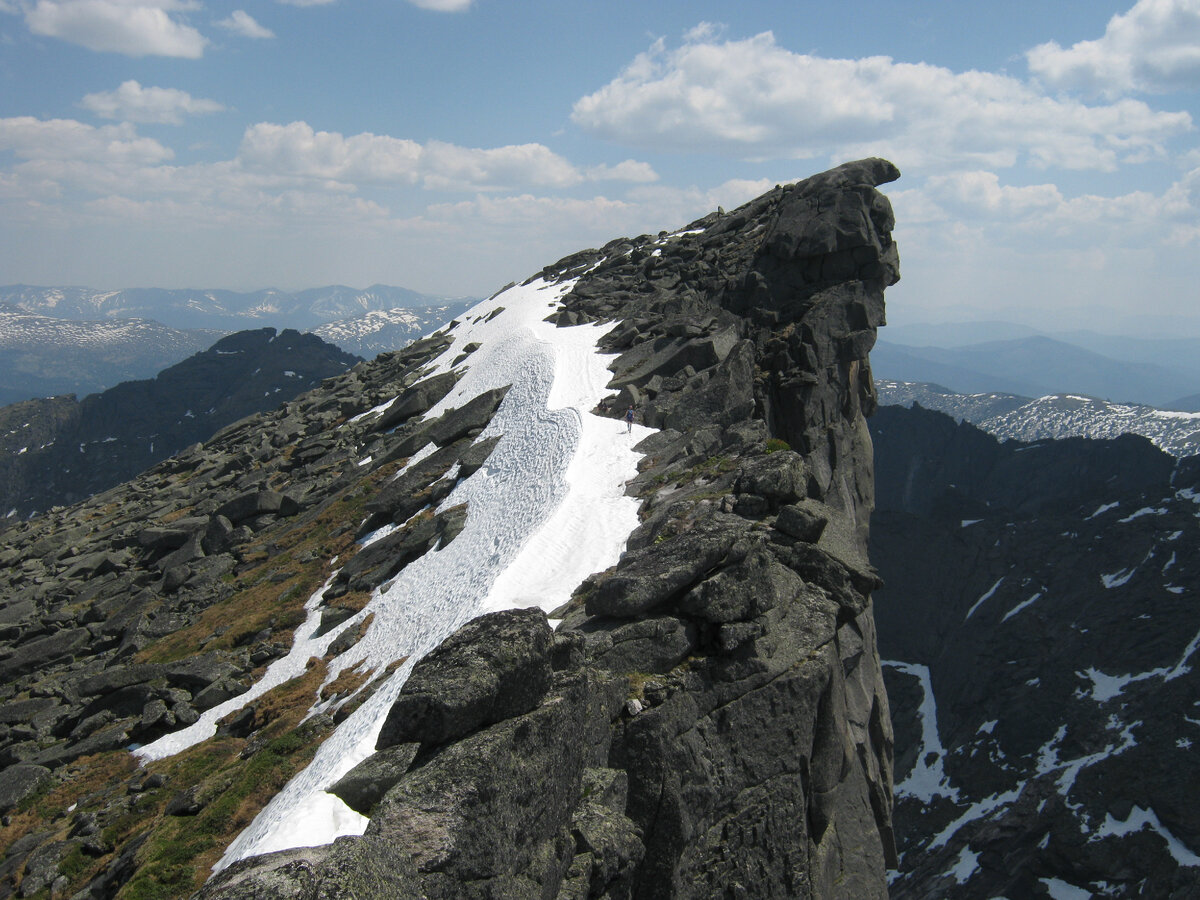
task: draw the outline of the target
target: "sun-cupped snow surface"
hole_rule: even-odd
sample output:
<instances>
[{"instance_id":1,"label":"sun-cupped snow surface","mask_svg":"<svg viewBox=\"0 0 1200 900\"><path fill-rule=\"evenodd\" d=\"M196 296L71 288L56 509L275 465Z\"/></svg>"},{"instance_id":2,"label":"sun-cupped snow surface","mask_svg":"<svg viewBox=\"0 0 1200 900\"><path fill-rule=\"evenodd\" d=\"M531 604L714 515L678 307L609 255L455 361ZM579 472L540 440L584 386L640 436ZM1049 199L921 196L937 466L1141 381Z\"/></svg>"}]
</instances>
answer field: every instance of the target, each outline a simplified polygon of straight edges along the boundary
<instances>
[{"instance_id":1,"label":"sun-cupped snow surface","mask_svg":"<svg viewBox=\"0 0 1200 900\"><path fill-rule=\"evenodd\" d=\"M609 356L598 353L595 344L608 328L591 324L559 329L544 320L574 283L549 284L539 280L509 289L468 311L451 333L454 342L428 369L426 378L446 371L468 343L479 343L454 389L424 416L430 420L490 389L512 385L482 437L501 436L486 464L454 488L441 507L468 503L467 523L454 541L417 559L376 592L362 611L338 629L338 633L372 616L362 640L329 663L329 682L345 669L381 671L398 660L408 660L327 738L308 767L297 775L230 846L216 869L246 857L272 851L327 843L342 835L363 833L368 821L325 790L373 751L382 724L413 664L468 620L490 610L536 605L548 611L565 602L583 577L617 562L630 532L638 525L636 500L625 495L626 482L636 475L639 456L632 448L651 430L589 413L607 392ZM139 751L144 758L160 758L211 735L217 718L207 715L190 730L165 737ZM296 656L321 655L333 633L313 645L314 618L298 631Z\"/></svg>"}]
</instances>

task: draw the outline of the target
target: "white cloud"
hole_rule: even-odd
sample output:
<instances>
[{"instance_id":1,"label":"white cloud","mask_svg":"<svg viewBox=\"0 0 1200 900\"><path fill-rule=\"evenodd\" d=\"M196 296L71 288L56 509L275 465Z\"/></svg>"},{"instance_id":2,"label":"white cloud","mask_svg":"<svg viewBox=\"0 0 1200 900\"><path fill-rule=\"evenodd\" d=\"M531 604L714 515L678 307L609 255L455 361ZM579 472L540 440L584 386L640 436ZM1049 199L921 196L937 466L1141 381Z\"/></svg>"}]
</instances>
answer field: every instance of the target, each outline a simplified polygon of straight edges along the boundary
<instances>
[{"instance_id":1,"label":"white cloud","mask_svg":"<svg viewBox=\"0 0 1200 900\"><path fill-rule=\"evenodd\" d=\"M173 152L155 140L138 136L132 125L124 124L95 127L73 120L41 120L31 117L0 118L0 149L10 150L20 159L40 161L65 160L84 162L99 162L122 165L150 165L165 162L173 157Z\"/></svg>"},{"instance_id":2,"label":"white cloud","mask_svg":"<svg viewBox=\"0 0 1200 900\"><path fill-rule=\"evenodd\" d=\"M423 9L439 12L463 12L471 7L473 0L408 0L413 5Z\"/></svg>"},{"instance_id":3,"label":"white cloud","mask_svg":"<svg viewBox=\"0 0 1200 900\"><path fill-rule=\"evenodd\" d=\"M276 37L274 32L259 23L251 16L243 10L234 10L230 16L215 23L218 25L244 37L255 39L268 39Z\"/></svg>"},{"instance_id":4,"label":"white cloud","mask_svg":"<svg viewBox=\"0 0 1200 900\"><path fill-rule=\"evenodd\" d=\"M194 4L183 0L38 0L24 11L26 22L33 33L57 38L101 52L114 52L137 57L151 55L191 58L200 58L208 42L197 30L173 18L170 13L196 8Z\"/></svg>"},{"instance_id":5,"label":"white cloud","mask_svg":"<svg viewBox=\"0 0 1200 900\"><path fill-rule=\"evenodd\" d=\"M1056 184L1006 185L995 172L982 171L950 173L927 178L919 187L891 192L890 197L897 214L898 228L906 238L914 236L923 249L951 245L970 234L970 241L1040 255L1106 248L1123 252L1162 250L1200 240L1200 167L1158 193L1141 190L1110 196L1087 193L1068 197Z\"/></svg>"},{"instance_id":6,"label":"white cloud","mask_svg":"<svg viewBox=\"0 0 1200 900\"><path fill-rule=\"evenodd\" d=\"M1057 209L1063 201L1062 192L1053 184L1018 186L1001 185L998 174L985 171L968 171L926 178L924 193L943 206L971 215L984 213L991 216L1024 217L1036 212Z\"/></svg>"},{"instance_id":7,"label":"white cloud","mask_svg":"<svg viewBox=\"0 0 1200 900\"><path fill-rule=\"evenodd\" d=\"M654 179L650 166L629 159L613 167L598 167L585 174L559 155L540 144L511 145L495 148L468 148L437 141L422 144L415 141L367 133L347 137L335 132L316 131L304 121L287 124L259 123L246 130L238 156L241 162L252 169L341 182L418 184L428 189L453 190L496 190L529 187L565 188L580 184L586 177L640 182Z\"/></svg>"},{"instance_id":8,"label":"white cloud","mask_svg":"<svg viewBox=\"0 0 1200 900\"><path fill-rule=\"evenodd\" d=\"M1048 84L1056 87L1081 89L1093 93L1111 96L1130 91L1163 92L1178 90L1194 90L1200 86L1200 0L1139 0L1126 14L1112 16L1101 39L1077 42L1066 50L1054 41L1038 45L1026 53L1029 68Z\"/></svg>"},{"instance_id":9,"label":"white cloud","mask_svg":"<svg viewBox=\"0 0 1200 900\"><path fill-rule=\"evenodd\" d=\"M184 116L208 114L222 111L225 106L213 100L196 98L181 90L155 87L144 87L134 79L121 84L116 90L87 94L79 104L102 118L142 123L181 124Z\"/></svg>"},{"instance_id":10,"label":"white cloud","mask_svg":"<svg viewBox=\"0 0 1200 900\"><path fill-rule=\"evenodd\" d=\"M1023 160L1037 165L1112 171L1121 162L1165 154L1165 141L1193 128L1187 112L1160 112L1132 99L1098 107L1044 95L1033 86L1008 76L972 71L957 73L929 64L898 63L889 58L831 59L794 53L777 45L770 31L745 40L713 43L711 27L691 31L693 39L672 50L661 39L637 57L616 79L576 103L571 117L577 124L604 138L659 150L720 152L746 158L807 158L827 155L844 158L874 154L890 156L904 171L952 166L1010 167Z\"/></svg>"},{"instance_id":11,"label":"white cloud","mask_svg":"<svg viewBox=\"0 0 1200 900\"><path fill-rule=\"evenodd\" d=\"M591 181L600 180L614 180L638 183L648 183L657 181L659 176L648 163L628 159L613 166L603 164L586 169L586 178Z\"/></svg>"}]
</instances>

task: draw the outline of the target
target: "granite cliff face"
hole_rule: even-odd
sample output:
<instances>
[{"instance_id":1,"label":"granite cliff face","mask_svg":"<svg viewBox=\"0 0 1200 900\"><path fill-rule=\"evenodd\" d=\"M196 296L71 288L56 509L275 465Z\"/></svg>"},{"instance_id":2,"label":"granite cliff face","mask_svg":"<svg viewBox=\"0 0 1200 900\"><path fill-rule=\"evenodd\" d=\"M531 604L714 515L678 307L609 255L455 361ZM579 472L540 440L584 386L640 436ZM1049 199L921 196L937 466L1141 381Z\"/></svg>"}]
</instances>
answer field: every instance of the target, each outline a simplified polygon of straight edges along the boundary
<instances>
[{"instance_id":1,"label":"granite cliff face","mask_svg":"<svg viewBox=\"0 0 1200 900\"><path fill-rule=\"evenodd\" d=\"M886 869L895 864L891 824L891 725L875 641L871 594L880 584L865 554L873 495L871 442L864 419L876 406L867 353L883 320L883 290L899 277L890 204L875 188L899 176L889 162L866 159L773 191L732 213L717 212L676 233L622 240L566 258L536 276L546 285L572 285L551 315L557 326L615 322L598 345L613 358L609 399L593 412L616 418L630 405L655 432L637 447L644 457L626 490L640 502L639 520L617 565L587 577L549 624L540 609L500 610L469 622L412 667L369 756L328 790L370 821L333 843L235 860L200 890L200 897L886 897ZM508 388L491 389L440 415L426 415L458 382L479 347L457 341L458 325L359 367L274 412L247 419L123 487L5 534L5 709L29 709L3 733L0 799L9 812L2 876L9 890L83 897L188 895L232 838L353 709L385 689L384 672L349 672L323 684L323 667L368 630L363 604L429 553L463 539L473 510L443 503L456 485L496 464L498 439L483 432L503 414ZM185 752L139 766L124 748L168 733L242 690L285 653L294 628L297 641L328 638L294 677L223 718L215 736ZM477 324L502 313L503 292L471 318ZM429 365L445 355L451 368L433 376ZM315 631L300 624L307 595Z\"/></svg>"},{"instance_id":2,"label":"granite cliff face","mask_svg":"<svg viewBox=\"0 0 1200 900\"><path fill-rule=\"evenodd\" d=\"M1200 897L1200 820L1194 800L1200 769L1194 747L1199 740L1200 584L1200 459L1170 457L1140 437L999 443L993 436L934 411L887 406L871 421L877 454L878 507L872 525L871 554L887 583L878 596L877 616L897 738L896 830L901 859L891 893L896 898L1008 896Z\"/></svg>"}]
</instances>

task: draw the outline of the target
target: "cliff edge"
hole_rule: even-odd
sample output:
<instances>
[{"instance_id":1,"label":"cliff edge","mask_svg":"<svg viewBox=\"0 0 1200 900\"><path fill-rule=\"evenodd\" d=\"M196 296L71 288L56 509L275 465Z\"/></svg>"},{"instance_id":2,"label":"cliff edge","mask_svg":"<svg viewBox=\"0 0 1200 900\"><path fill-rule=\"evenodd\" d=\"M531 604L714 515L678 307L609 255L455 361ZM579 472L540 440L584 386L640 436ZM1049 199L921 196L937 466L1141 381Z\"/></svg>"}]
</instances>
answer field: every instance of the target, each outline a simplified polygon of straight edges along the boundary
<instances>
[{"instance_id":1,"label":"cliff edge","mask_svg":"<svg viewBox=\"0 0 1200 900\"><path fill-rule=\"evenodd\" d=\"M236 424L121 487L4 532L0 667L7 720L0 725L1 896L47 892L70 897L304 897L885 897L892 865L892 732L877 652L870 594L880 586L865 552L873 494L871 441L864 420L876 407L868 355L884 317L883 290L899 278L891 206L877 188L900 175L886 160L862 160L772 191L733 212L718 211L676 232L621 240L565 258L405 350L383 355L278 408ZM521 523L475 499L480 482L553 493L513 447L563 451L537 429L639 443L619 500L635 508L624 549L550 604L540 586L506 583L511 607L483 615L443 603L453 634L430 630L420 574L460 562L466 581L523 540ZM287 793L348 727L378 706L384 713L370 753L316 793L356 822L328 844L266 853L233 837L255 831L279 836L266 803ZM527 373L546 386L557 363L526 338L517 367L494 376L515 331L493 346L472 338L534 308L540 318L526 334L580 335L604 356L589 408L525 405ZM380 622L397 613L397 584L406 584L410 628L389 647ZM603 441L570 464L605 467ZM204 727L208 736L161 746ZM632 408L632 435L619 421Z\"/></svg>"},{"instance_id":2,"label":"cliff edge","mask_svg":"<svg viewBox=\"0 0 1200 900\"><path fill-rule=\"evenodd\" d=\"M890 820L892 731L876 648L869 593L879 584L864 552L872 497L872 453L864 418L875 406L867 354L883 321L883 289L898 278L890 205L875 187L899 176L890 163L868 159L771 192L733 213L710 215L676 235L616 242L547 267L542 279L579 278L557 317L560 324L619 319L601 347L620 354L612 364L615 412L632 405L646 424L662 430L639 445L646 457L629 489L642 499L640 524L618 566L583 582L553 633L538 610L497 612L473 621L416 666L380 735L377 752L333 789L371 818L366 833L323 848L288 851L235 864L200 892L208 900L308 889L318 896L390 895L440 897L885 897L887 866L895 864Z\"/></svg>"}]
</instances>

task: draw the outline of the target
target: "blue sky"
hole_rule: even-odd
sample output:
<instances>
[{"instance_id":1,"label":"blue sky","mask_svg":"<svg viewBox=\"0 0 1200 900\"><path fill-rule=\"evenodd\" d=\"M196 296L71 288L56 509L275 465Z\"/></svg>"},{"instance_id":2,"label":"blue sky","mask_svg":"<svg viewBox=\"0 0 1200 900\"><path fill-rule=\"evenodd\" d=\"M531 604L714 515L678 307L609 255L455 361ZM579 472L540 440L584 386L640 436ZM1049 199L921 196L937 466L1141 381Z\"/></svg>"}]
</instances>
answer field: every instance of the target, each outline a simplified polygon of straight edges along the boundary
<instances>
[{"instance_id":1,"label":"blue sky","mask_svg":"<svg viewBox=\"0 0 1200 900\"><path fill-rule=\"evenodd\" d=\"M890 319L897 323L1003 318L1046 327L1146 333L1200 332L1195 258L1200 247L1200 0L970 4L958 2L654 2L543 0L0 0L0 283L296 289L330 283L401 285L436 294L486 294L575 250L617 237L677 227L719 205L731 208L770 187L864 155L887 155L904 173L887 191L896 208L903 280L889 292Z\"/></svg>"}]
</instances>

